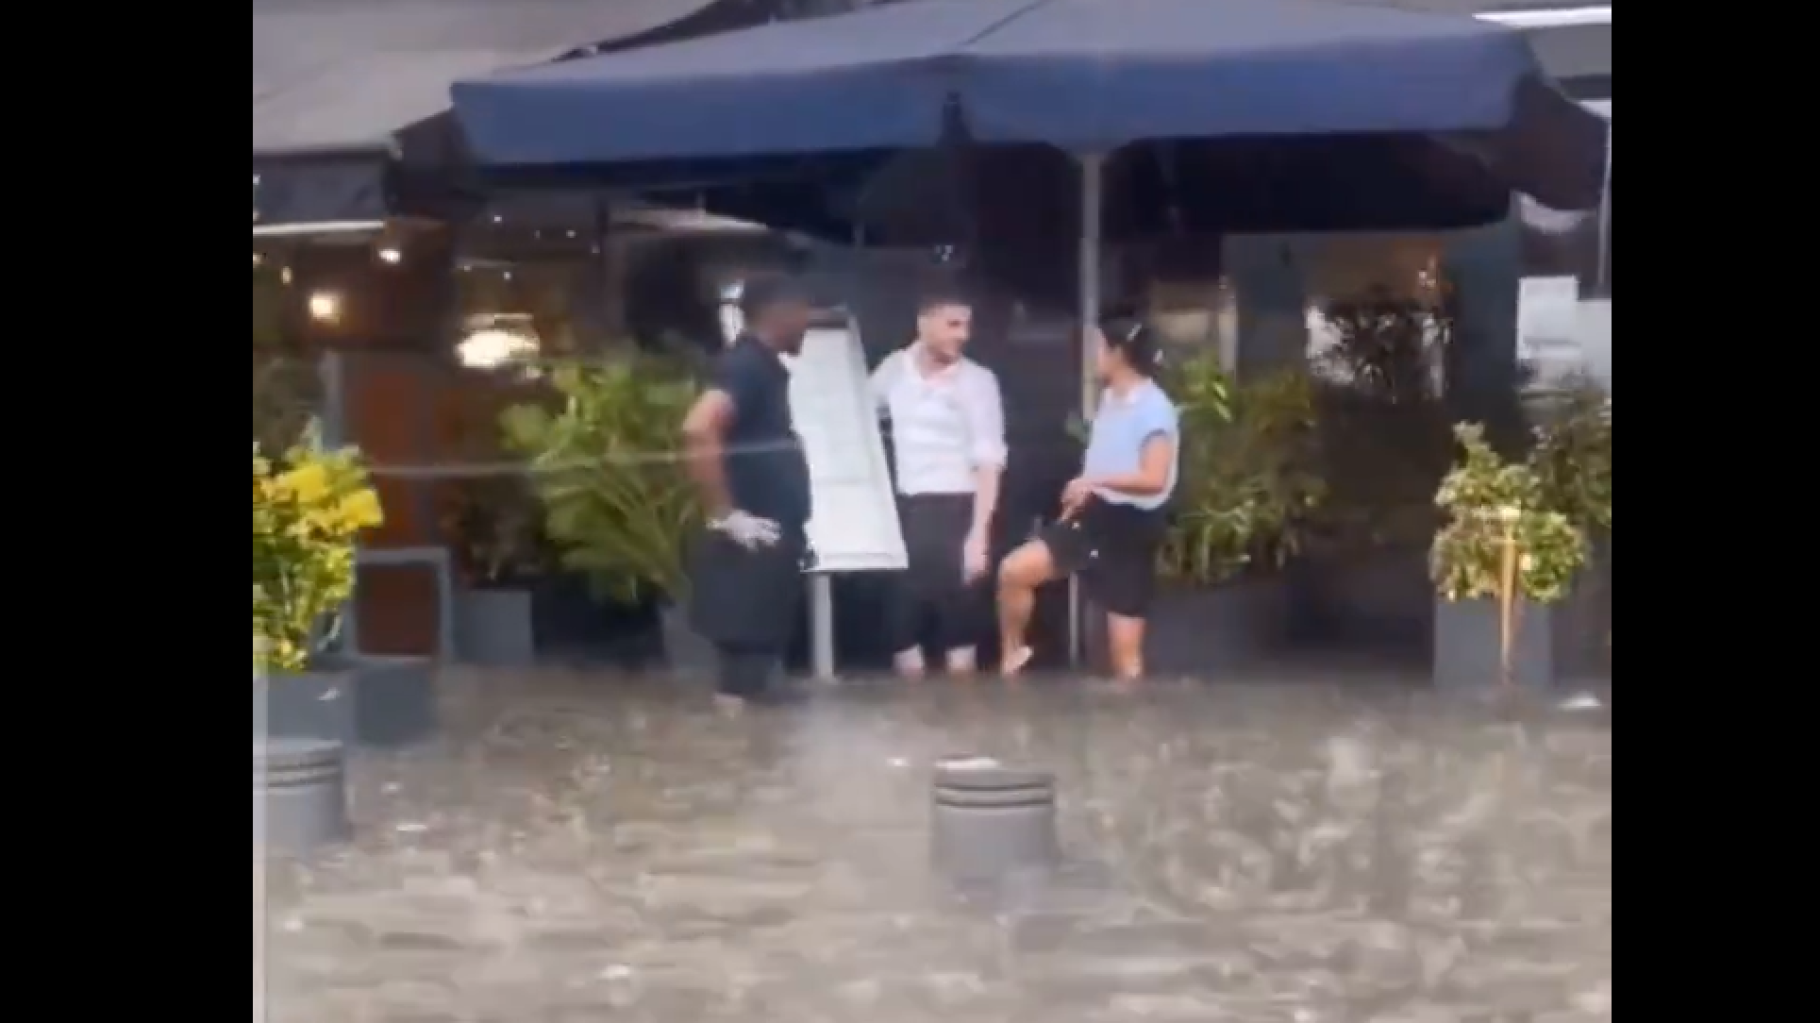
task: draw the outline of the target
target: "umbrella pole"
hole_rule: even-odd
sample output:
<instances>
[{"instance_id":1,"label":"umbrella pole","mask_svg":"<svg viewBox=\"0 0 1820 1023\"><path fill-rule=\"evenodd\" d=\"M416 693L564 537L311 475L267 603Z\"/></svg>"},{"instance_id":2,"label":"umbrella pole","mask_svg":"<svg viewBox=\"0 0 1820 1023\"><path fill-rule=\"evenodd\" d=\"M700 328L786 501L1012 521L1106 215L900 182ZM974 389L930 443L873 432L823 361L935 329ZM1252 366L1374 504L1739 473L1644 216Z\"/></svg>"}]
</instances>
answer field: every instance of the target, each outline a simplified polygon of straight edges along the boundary
<instances>
[{"instance_id":1,"label":"umbrella pole","mask_svg":"<svg viewBox=\"0 0 1820 1023\"><path fill-rule=\"evenodd\" d=\"M1099 394L1092 329L1100 320L1102 300L1100 272L1103 217L1105 155L1100 153L1074 154L1081 172L1081 233L1079 248L1081 411L1084 422L1092 423ZM1078 667L1083 659L1085 611L1078 579L1071 579L1069 586L1069 655L1071 664Z\"/></svg>"},{"instance_id":2,"label":"umbrella pole","mask_svg":"<svg viewBox=\"0 0 1820 1023\"><path fill-rule=\"evenodd\" d=\"M1598 295L1604 297L1611 283L1606 271L1610 263L1609 254L1612 238L1612 204L1611 200L1612 182L1613 144L1612 124L1608 121L1606 126L1607 136L1607 152L1602 184L1599 215L1598 262L1595 272L1598 284Z\"/></svg>"}]
</instances>

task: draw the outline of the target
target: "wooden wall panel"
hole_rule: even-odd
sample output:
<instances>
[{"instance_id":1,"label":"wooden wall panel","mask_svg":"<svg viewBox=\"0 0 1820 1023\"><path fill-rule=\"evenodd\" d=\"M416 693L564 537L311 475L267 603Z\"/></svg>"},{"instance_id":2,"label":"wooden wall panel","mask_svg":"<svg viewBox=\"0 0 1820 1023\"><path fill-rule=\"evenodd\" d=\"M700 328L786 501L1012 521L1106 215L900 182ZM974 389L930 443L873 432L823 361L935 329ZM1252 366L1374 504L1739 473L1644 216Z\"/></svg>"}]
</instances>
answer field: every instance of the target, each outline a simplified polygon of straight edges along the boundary
<instances>
[{"instance_id":1,"label":"wooden wall panel","mask_svg":"<svg viewBox=\"0 0 1820 1023\"><path fill-rule=\"evenodd\" d=\"M431 394L428 377L422 371L419 357L351 354L346 357L347 439L360 447L372 465L419 466L435 462L434 449L428 444ZM386 476L382 472L374 475L386 516L385 524L366 538L367 545L376 549L427 545L438 541L438 525L426 510L422 483Z\"/></svg>"}]
</instances>

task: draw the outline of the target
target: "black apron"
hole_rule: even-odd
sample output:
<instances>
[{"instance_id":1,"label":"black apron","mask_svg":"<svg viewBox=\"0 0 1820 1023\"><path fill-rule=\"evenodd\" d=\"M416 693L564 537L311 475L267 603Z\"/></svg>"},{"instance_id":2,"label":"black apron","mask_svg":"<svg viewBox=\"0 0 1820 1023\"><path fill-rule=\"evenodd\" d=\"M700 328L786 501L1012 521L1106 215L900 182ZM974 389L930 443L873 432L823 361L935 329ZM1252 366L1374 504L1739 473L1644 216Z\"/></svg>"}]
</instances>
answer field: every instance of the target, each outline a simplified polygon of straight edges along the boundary
<instances>
[{"instance_id":1,"label":"black apron","mask_svg":"<svg viewBox=\"0 0 1820 1023\"><path fill-rule=\"evenodd\" d=\"M925 494L899 497L899 516L907 557L906 585L912 598L919 602L940 602L954 599L966 589L964 558L965 541L972 529L974 496L970 494Z\"/></svg>"},{"instance_id":2,"label":"black apron","mask_svg":"<svg viewBox=\"0 0 1820 1023\"><path fill-rule=\"evenodd\" d=\"M750 551L718 531L709 530L699 539L691 553L691 621L700 636L723 648L762 652L786 650L793 638L802 612L806 541L799 535L786 535L773 545Z\"/></svg>"}]
</instances>

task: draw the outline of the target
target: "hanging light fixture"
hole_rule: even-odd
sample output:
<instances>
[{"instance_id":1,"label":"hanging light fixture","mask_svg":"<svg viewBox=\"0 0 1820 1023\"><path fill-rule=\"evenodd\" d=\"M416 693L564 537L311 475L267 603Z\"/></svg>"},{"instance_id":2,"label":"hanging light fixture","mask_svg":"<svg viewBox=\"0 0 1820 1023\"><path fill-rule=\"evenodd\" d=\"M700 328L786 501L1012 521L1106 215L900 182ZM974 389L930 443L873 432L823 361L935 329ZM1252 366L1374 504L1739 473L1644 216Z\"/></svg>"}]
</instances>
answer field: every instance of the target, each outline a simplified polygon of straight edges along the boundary
<instances>
[{"instance_id":1,"label":"hanging light fixture","mask_svg":"<svg viewBox=\"0 0 1820 1023\"><path fill-rule=\"evenodd\" d=\"M512 370L528 378L538 375L537 361L541 353L541 343L531 317L522 313L476 317L470 320L468 332L456 347L457 358L465 368L493 372Z\"/></svg>"},{"instance_id":2,"label":"hanging light fixture","mask_svg":"<svg viewBox=\"0 0 1820 1023\"><path fill-rule=\"evenodd\" d=\"M308 299L307 307L311 319L324 324L334 324L340 321L343 309L342 297L337 293L329 291L319 291L311 294Z\"/></svg>"}]
</instances>

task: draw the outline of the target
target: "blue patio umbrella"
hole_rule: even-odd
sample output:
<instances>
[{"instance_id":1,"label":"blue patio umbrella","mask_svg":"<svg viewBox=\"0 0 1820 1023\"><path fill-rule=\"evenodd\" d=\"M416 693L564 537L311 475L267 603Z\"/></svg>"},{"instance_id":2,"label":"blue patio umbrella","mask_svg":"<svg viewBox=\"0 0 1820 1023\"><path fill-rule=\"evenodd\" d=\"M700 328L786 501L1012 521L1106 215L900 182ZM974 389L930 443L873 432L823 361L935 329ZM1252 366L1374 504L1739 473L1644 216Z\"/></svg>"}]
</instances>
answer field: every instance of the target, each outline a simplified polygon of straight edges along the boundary
<instances>
[{"instance_id":1,"label":"blue patio umbrella","mask_svg":"<svg viewBox=\"0 0 1820 1023\"><path fill-rule=\"evenodd\" d=\"M1104 157L1129 142L1156 139L1252 139L1423 134L1448 137L1482 153L1508 183L1558 209L1592 208L1602 192L1606 126L1549 84L1521 32L1463 15L1425 13L1323 0L918 0L503 73L454 85L454 110L477 160L492 167L539 170L664 161L927 149L954 139L957 124L974 143L1043 143L1074 154L1082 165L1082 311L1094 320Z\"/></svg>"},{"instance_id":2,"label":"blue patio umbrella","mask_svg":"<svg viewBox=\"0 0 1820 1023\"><path fill-rule=\"evenodd\" d=\"M1077 155L1082 166L1081 316L1096 321L1104 155L1134 140L1416 133L1463 137L1485 146L1513 184L1559 207L1596 203L1604 154L1604 126L1551 87L1521 33L1467 17L1307 0L921 0L500 74L454 85L454 110L477 160L497 167L553 167L686 158L721 158L923 148L940 144L957 118L978 143L1046 143ZM1083 406L1090 412L1096 388L1083 379Z\"/></svg>"},{"instance_id":3,"label":"blue patio umbrella","mask_svg":"<svg viewBox=\"0 0 1820 1023\"><path fill-rule=\"evenodd\" d=\"M1547 86L1529 44L1519 32L1472 18L1312 0L921 0L500 74L454 85L454 108L477 158L490 165L524 167L927 147L942 139L949 110L958 108L971 138L982 143L1043 142L1071 152L1105 152L1138 139L1416 133L1519 136L1529 145L1547 146L1549 134L1598 135L1599 126Z\"/></svg>"},{"instance_id":4,"label":"blue patio umbrella","mask_svg":"<svg viewBox=\"0 0 1820 1023\"><path fill-rule=\"evenodd\" d=\"M1429 134L1457 139L1483 151L1511 184L1556 208L1591 208L1602 193L1606 125L1548 84L1522 33L1470 17L1314 0L919 0L515 71L455 84L454 110L477 160L494 167L543 169L686 159L720 159L929 148L953 138L957 123L973 143L1047 143L1077 156L1082 164L1082 313L1095 319L1104 155L1134 140Z\"/></svg>"}]
</instances>

